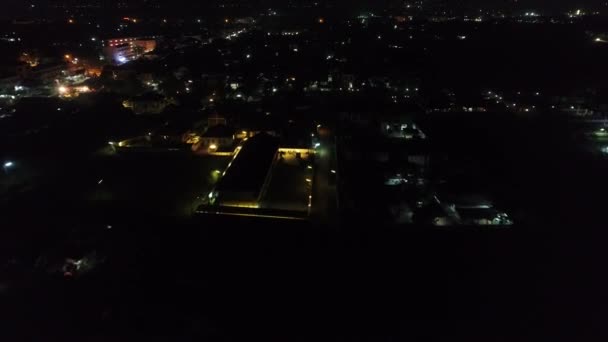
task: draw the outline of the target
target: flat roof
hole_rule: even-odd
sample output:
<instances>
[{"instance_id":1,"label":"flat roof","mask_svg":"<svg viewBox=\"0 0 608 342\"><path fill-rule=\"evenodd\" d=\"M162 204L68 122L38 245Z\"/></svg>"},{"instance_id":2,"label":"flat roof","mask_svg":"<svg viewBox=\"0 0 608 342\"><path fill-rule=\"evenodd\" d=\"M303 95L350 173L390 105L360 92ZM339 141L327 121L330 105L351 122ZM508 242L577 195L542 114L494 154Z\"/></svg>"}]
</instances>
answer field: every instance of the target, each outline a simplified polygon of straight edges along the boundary
<instances>
[{"instance_id":1,"label":"flat roof","mask_svg":"<svg viewBox=\"0 0 608 342\"><path fill-rule=\"evenodd\" d=\"M279 139L264 133L261 133L249 139L243 146L218 184L216 190L219 194L221 203L222 196L231 193L252 193L259 194L266 177L279 146Z\"/></svg>"}]
</instances>

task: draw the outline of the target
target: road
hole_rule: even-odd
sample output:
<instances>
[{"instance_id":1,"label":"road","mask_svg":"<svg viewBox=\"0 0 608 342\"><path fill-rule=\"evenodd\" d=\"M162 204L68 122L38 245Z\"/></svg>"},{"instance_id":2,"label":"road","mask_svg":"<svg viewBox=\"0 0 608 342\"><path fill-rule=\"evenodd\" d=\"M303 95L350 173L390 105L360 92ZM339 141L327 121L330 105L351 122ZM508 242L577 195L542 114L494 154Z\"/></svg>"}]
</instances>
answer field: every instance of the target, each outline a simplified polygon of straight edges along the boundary
<instances>
[{"instance_id":1,"label":"road","mask_svg":"<svg viewBox=\"0 0 608 342\"><path fill-rule=\"evenodd\" d=\"M337 164L335 163L336 153L335 142L331 139L326 139L321 141L321 146L317 148L315 164L315 173L312 194L312 202L311 215L313 222L324 225L338 226L338 207L336 182L330 182L330 177L332 166Z\"/></svg>"}]
</instances>

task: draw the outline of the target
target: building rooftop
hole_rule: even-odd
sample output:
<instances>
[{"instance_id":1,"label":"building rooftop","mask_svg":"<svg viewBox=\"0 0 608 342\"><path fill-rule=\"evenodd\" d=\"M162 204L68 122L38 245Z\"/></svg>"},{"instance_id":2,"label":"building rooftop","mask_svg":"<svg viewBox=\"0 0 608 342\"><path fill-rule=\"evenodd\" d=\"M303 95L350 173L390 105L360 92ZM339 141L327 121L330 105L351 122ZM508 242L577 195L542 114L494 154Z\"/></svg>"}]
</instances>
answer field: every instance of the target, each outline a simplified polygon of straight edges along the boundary
<instances>
[{"instance_id":1,"label":"building rooftop","mask_svg":"<svg viewBox=\"0 0 608 342\"><path fill-rule=\"evenodd\" d=\"M209 128L202 136L203 137L217 137L221 138L226 137L232 137L234 134L234 130L231 128L225 125L217 125Z\"/></svg>"},{"instance_id":2,"label":"building rooftop","mask_svg":"<svg viewBox=\"0 0 608 342\"><path fill-rule=\"evenodd\" d=\"M255 195L256 199L260 192L279 146L279 140L265 133L261 133L249 139L246 143L245 143L236 157L232 162L230 166L216 188L216 192L219 194L220 201L227 199L235 200L242 194L247 193L248 198Z\"/></svg>"}]
</instances>

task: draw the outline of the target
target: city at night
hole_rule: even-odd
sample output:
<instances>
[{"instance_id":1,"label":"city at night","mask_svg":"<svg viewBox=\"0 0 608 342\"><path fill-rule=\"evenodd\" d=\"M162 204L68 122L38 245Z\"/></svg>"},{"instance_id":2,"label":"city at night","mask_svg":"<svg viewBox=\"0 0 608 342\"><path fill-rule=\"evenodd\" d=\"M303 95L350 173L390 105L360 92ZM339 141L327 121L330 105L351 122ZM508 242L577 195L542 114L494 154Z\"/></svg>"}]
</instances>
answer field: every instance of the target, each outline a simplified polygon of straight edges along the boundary
<instances>
[{"instance_id":1,"label":"city at night","mask_svg":"<svg viewBox=\"0 0 608 342\"><path fill-rule=\"evenodd\" d=\"M608 235L605 202L608 195L608 1L595 0L2 0L0 15L0 309L1 341L134 341L155 339L177 341L606 341L608 316Z\"/></svg>"}]
</instances>

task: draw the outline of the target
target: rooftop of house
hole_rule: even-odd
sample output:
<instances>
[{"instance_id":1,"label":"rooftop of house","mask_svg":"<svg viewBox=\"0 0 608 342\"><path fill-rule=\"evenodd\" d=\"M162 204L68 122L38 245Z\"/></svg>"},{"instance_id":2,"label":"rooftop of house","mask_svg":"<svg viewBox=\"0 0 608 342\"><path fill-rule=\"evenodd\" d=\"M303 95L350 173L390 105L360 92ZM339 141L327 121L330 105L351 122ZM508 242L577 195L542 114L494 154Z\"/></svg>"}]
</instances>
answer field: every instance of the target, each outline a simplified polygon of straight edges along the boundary
<instances>
[{"instance_id":1,"label":"rooftop of house","mask_svg":"<svg viewBox=\"0 0 608 342\"><path fill-rule=\"evenodd\" d=\"M234 129L231 128L225 125L218 125L210 127L209 127L207 131L201 136L204 137L210 137L219 138L232 137L234 134Z\"/></svg>"}]
</instances>

